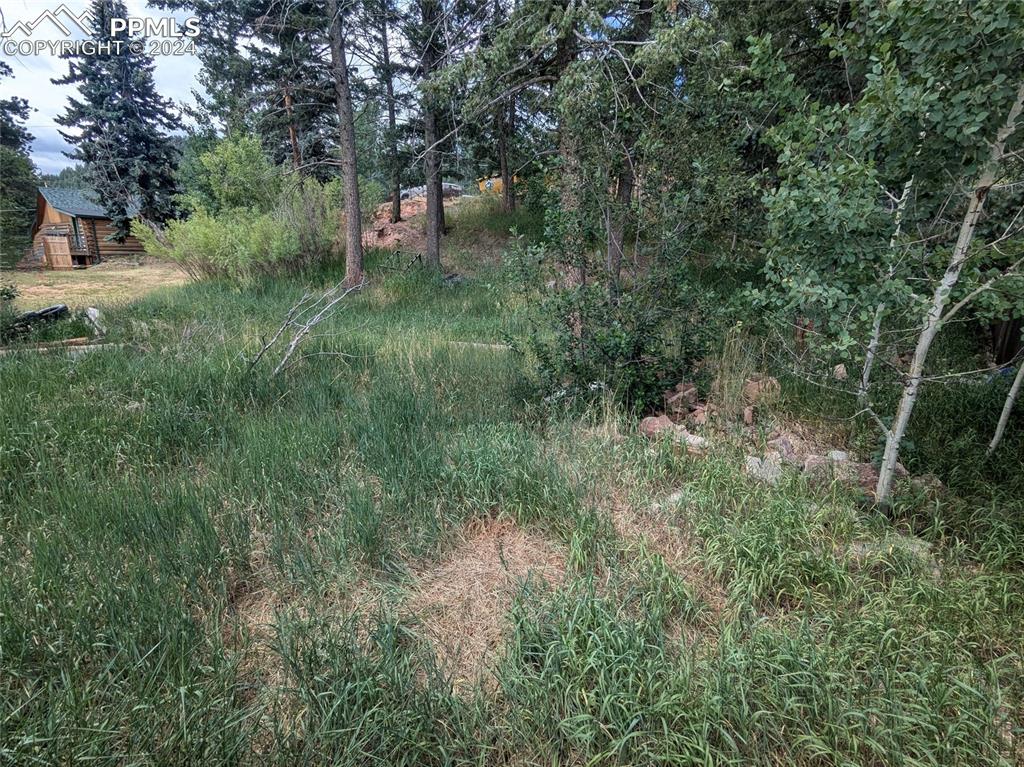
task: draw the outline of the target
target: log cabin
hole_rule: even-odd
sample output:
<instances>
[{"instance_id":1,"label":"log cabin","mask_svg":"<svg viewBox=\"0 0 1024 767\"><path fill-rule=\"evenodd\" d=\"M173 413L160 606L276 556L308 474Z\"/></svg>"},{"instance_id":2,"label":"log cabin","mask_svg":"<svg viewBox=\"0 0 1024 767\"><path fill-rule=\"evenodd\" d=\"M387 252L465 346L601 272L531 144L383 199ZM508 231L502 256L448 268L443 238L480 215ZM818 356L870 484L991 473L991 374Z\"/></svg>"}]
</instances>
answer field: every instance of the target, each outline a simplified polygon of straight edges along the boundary
<instances>
[{"instance_id":1,"label":"log cabin","mask_svg":"<svg viewBox=\"0 0 1024 767\"><path fill-rule=\"evenodd\" d=\"M38 187L35 219L31 231L31 246L18 266L26 268L68 269L86 267L106 259L143 254L143 246L135 237L129 236L120 242L112 238L114 231L112 222L103 207L92 200L87 193L80 190L45 187Z\"/></svg>"}]
</instances>

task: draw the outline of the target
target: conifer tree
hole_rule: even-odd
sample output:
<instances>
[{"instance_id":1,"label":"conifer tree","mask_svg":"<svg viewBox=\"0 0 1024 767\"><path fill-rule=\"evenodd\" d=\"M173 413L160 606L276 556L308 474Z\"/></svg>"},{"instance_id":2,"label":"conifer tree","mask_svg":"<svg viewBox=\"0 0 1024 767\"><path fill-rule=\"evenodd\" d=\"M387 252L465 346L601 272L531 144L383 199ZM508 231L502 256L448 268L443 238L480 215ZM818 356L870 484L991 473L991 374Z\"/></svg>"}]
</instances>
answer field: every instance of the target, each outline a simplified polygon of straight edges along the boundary
<instances>
[{"instance_id":1,"label":"conifer tree","mask_svg":"<svg viewBox=\"0 0 1024 767\"><path fill-rule=\"evenodd\" d=\"M69 74L53 83L77 85L80 97L70 99L68 109L57 121L63 126L78 130L61 133L76 149L68 156L84 162L99 202L107 208L119 239L128 235L131 215L137 210L144 218L159 222L171 217L174 211L176 153L165 132L178 127L171 103L157 93L153 79L154 63L142 50L141 40L130 38L125 32L111 33L110 19L127 17L127 10L122 0L94 0L91 7L94 24L91 38L98 43L95 52L69 55Z\"/></svg>"},{"instance_id":2,"label":"conifer tree","mask_svg":"<svg viewBox=\"0 0 1024 767\"><path fill-rule=\"evenodd\" d=\"M0 256L5 261L15 262L28 241L27 234L33 215L37 180L36 169L29 156L29 149L33 136L23 124L30 114L30 107L25 99L17 97L0 99ZM13 74L9 66L0 61L0 80Z\"/></svg>"}]
</instances>

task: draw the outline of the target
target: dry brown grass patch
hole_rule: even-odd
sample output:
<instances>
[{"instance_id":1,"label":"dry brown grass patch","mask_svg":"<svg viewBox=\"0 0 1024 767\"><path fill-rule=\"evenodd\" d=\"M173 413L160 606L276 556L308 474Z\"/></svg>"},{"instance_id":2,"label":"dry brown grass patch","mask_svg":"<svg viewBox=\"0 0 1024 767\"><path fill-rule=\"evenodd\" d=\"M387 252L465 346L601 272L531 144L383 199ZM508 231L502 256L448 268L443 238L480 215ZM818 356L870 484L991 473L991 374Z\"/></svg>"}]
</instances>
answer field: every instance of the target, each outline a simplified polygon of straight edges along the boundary
<instances>
[{"instance_id":1,"label":"dry brown grass patch","mask_svg":"<svg viewBox=\"0 0 1024 767\"><path fill-rule=\"evenodd\" d=\"M721 584L700 564L698 555L699 543L685 527L673 523L666 514L675 503L671 495L668 500L660 503L649 509L640 509L631 504L618 499L613 502L610 511L612 524L618 537L632 546L641 546L647 551L660 557L670 569L678 575L693 589L693 593L705 603L716 617L722 613L727 603L727 595Z\"/></svg>"},{"instance_id":2,"label":"dry brown grass patch","mask_svg":"<svg viewBox=\"0 0 1024 767\"><path fill-rule=\"evenodd\" d=\"M540 578L552 586L561 583L566 571L566 558L561 549L541 535L523 529L510 521L484 520L468 524L463 532L464 541L440 564L420 574L406 607L417 616L434 646L440 663L450 672L456 689L466 689L480 679L499 649L507 626L506 618L517 590L528 576Z\"/></svg>"},{"instance_id":3,"label":"dry brown grass patch","mask_svg":"<svg viewBox=\"0 0 1024 767\"><path fill-rule=\"evenodd\" d=\"M63 302L74 308L84 308L92 305L122 303L137 299L157 289L186 283L189 279L176 265L145 258L138 261L114 260L85 269L67 270L13 271L5 273L5 278L13 280L20 292L16 304L19 310L32 310Z\"/></svg>"}]
</instances>

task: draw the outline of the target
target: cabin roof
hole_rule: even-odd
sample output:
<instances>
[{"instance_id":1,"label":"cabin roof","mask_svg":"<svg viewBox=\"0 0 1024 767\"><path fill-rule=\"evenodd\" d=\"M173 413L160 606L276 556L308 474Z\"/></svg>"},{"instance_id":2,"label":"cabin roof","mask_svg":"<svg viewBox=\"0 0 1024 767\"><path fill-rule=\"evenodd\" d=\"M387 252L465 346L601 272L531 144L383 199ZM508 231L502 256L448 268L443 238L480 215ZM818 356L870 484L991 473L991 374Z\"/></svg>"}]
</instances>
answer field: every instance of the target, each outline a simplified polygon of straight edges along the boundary
<instances>
[{"instance_id":1,"label":"cabin roof","mask_svg":"<svg viewBox=\"0 0 1024 767\"><path fill-rule=\"evenodd\" d=\"M46 187L39 187L38 190L49 205L55 209L72 216L91 218L110 218L103 207L91 200L87 193L81 190Z\"/></svg>"},{"instance_id":2,"label":"cabin roof","mask_svg":"<svg viewBox=\"0 0 1024 767\"><path fill-rule=\"evenodd\" d=\"M95 194L86 190L46 187L38 187L39 192L50 206L69 215L86 218L100 218L107 219L111 218L103 206L94 201ZM134 199L128 207L127 212L130 217L138 216L139 212L138 200Z\"/></svg>"}]
</instances>

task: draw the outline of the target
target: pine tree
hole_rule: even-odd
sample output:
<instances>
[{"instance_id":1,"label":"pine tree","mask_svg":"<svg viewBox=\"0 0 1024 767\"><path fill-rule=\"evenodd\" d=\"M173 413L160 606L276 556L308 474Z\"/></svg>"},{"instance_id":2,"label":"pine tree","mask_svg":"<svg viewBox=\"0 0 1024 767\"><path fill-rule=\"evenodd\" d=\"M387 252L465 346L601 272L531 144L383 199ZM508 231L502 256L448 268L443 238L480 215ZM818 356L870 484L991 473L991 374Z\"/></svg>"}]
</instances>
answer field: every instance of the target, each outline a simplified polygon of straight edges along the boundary
<instances>
[{"instance_id":1,"label":"pine tree","mask_svg":"<svg viewBox=\"0 0 1024 767\"><path fill-rule=\"evenodd\" d=\"M53 83L77 85L80 98L71 98L67 111L57 121L62 125L79 131L61 133L77 149L68 156L85 163L99 202L107 208L120 239L128 235L131 216L136 210L147 219L159 222L174 216L176 153L165 132L178 127L170 102L162 98L155 89L152 58L141 52L140 40L129 38L125 32L110 34L110 19L128 16L122 0L94 0L91 9L95 21L91 38L99 44L95 53L69 55L69 74Z\"/></svg>"},{"instance_id":2,"label":"pine tree","mask_svg":"<svg viewBox=\"0 0 1024 767\"><path fill-rule=\"evenodd\" d=\"M34 137L21 123L28 119L31 110L26 99L18 97L0 99L0 145L21 152L26 152ZM13 71L7 63L0 62L0 80L13 75Z\"/></svg>"},{"instance_id":3,"label":"pine tree","mask_svg":"<svg viewBox=\"0 0 1024 767\"><path fill-rule=\"evenodd\" d=\"M0 99L0 255L4 261L15 261L27 242L28 229L31 224L36 193L37 175L28 153L33 136L23 124L30 114L30 109L26 100L18 97ZM0 79L13 75L9 66L0 61Z\"/></svg>"}]
</instances>

